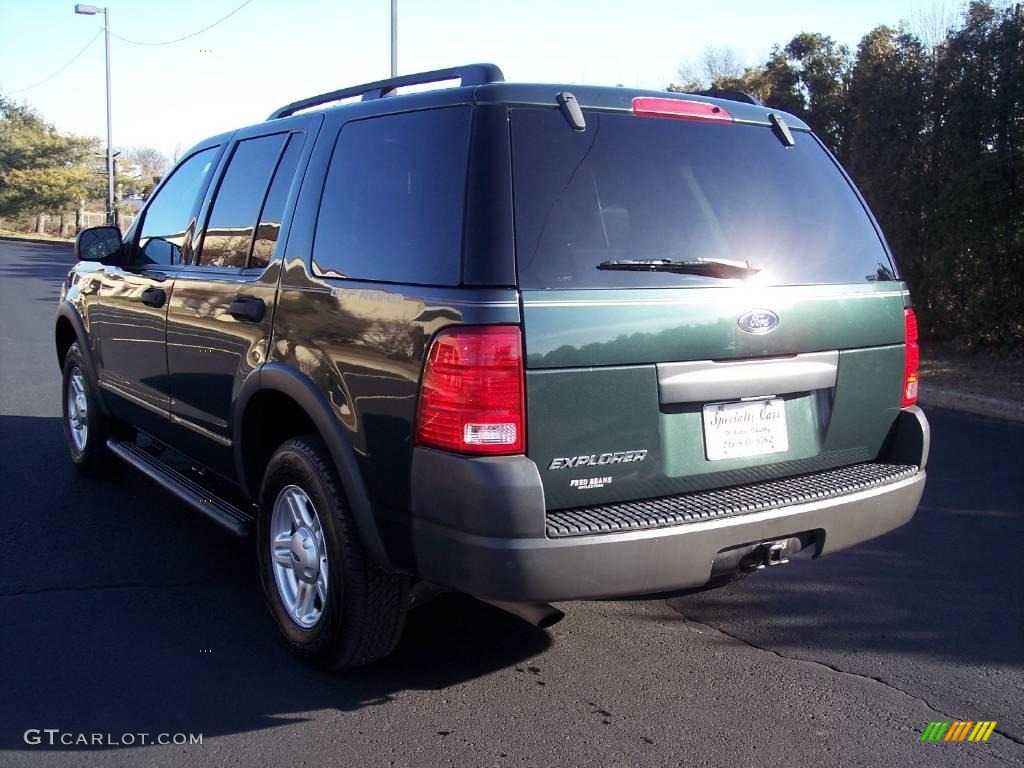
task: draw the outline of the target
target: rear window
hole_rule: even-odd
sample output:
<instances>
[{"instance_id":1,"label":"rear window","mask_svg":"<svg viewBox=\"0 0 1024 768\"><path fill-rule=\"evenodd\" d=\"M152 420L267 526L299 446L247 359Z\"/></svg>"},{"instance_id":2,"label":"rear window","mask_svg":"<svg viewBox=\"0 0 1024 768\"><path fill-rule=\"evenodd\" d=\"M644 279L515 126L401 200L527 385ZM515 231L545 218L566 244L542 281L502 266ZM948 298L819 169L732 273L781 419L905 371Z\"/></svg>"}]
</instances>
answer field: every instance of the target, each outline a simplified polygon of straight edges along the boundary
<instances>
[{"instance_id":1,"label":"rear window","mask_svg":"<svg viewBox=\"0 0 1024 768\"><path fill-rule=\"evenodd\" d=\"M746 261L761 271L751 280L766 285L849 283L894 279L893 267L862 204L825 151L809 134L796 133L796 147L786 148L768 127L709 123L587 111L587 131L575 133L558 110L520 109L512 112L517 257L520 285L524 288L604 288L728 284L714 278L661 272L608 271L596 269L601 262L634 259L719 259Z\"/></svg>"}]
</instances>

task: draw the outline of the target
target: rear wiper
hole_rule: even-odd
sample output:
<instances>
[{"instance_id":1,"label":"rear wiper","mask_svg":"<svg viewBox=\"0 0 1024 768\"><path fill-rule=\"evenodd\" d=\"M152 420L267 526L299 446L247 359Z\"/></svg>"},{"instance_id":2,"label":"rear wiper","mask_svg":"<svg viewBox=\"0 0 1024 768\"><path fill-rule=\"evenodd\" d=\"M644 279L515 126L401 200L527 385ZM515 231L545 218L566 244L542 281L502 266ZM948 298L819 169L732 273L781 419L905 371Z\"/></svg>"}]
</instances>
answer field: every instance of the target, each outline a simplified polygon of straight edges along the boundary
<instances>
[{"instance_id":1,"label":"rear wiper","mask_svg":"<svg viewBox=\"0 0 1024 768\"><path fill-rule=\"evenodd\" d=\"M720 259L700 259L689 261L680 261L668 259L654 259L650 260L623 260L602 262L595 267L600 270L641 271L670 272L680 274L688 274L725 279L748 277L759 272L759 268L751 266L749 262Z\"/></svg>"}]
</instances>

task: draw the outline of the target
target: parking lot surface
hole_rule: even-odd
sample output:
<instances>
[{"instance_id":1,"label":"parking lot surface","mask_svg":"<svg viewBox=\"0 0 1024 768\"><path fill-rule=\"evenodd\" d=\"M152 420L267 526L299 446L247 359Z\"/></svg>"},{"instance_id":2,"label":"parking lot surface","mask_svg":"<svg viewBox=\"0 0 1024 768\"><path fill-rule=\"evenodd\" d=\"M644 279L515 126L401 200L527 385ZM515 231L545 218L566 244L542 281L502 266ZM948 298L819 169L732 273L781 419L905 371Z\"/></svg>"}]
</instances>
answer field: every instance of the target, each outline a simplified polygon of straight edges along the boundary
<instances>
[{"instance_id":1,"label":"parking lot surface","mask_svg":"<svg viewBox=\"0 0 1024 768\"><path fill-rule=\"evenodd\" d=\"M61 281L72 260L67 247L0 241L0 659L0 764L7 766L118 765L585 766L854 765L877 766L1024 765L1024 596L1019 569L1024 542L1024 425L932 410L933 446L924 503L912 523L881 539L816 561L796 560L715 592L677 599L559 604L568 617L550 630L540 630L465 596L446 595L413 612L396 655L381 664L346 675L315 672L293 659L277 637L257 585L252 541L233 538L163 493L155 484L127 472L116 482L79 478L67 457L59 416L60 379L52 339L52 320ZM146 734L202 733L202 745L97 746L26 745L25 730L50 728L71 734ZM997 720L996 730L986 743L920 743L923 728L935 720Z\"/></svg>"}]
</instances>

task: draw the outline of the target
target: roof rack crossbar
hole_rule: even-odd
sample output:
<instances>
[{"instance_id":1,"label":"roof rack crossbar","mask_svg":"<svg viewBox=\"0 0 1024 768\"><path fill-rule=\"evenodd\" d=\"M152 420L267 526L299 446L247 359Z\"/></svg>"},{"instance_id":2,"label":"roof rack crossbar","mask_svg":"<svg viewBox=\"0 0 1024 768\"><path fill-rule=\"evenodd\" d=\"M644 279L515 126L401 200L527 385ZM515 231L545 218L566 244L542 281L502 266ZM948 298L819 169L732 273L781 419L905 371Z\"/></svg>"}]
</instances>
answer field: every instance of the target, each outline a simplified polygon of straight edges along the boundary
<instances>
[{"instance_id":1,"label":"roof rack crossbar","mask_svg":"<svg viewBox=\"0 0 1024 768\"><path fill-rule=\"evenodd\" d=\"M505 80L502 71L495 64L481 63L400 76L388 79L350 87L309 97L286 105L273 112L267 119L271 120L289 116L299 111L347 98L361 96L365 101L393 95L396 88L459 79L462 86L475 86Z\"/></svg>"}]
</instances>

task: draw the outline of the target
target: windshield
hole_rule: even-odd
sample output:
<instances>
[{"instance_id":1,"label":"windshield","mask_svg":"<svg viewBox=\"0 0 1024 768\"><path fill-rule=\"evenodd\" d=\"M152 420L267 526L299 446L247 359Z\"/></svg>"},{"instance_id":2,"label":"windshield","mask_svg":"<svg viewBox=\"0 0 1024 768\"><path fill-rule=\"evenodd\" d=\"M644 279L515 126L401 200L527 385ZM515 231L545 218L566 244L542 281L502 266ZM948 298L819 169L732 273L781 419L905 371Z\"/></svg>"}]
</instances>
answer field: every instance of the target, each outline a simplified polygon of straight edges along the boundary
<instances>
[{"instance_id":1,"label":"windshield","mask_svg":"<svg viewBox=\"0 0 1024 768\"><path fill-rule=\"evenodd\" d=\"M894 279L894 271L876 231L855 193L822 147L807 133L796 133L796 147L786 148L768 127L710 123L587 111L585 132L574 132L558 110L518 109L512 111L517 257L520 286L526 289L648 287L723 284L721 279L675 271L597 269L601 262L660 259L678 261L721 260L748 264L758 270L749 280L762 285L849 283Z\"/></svg>"}]
</instances>

